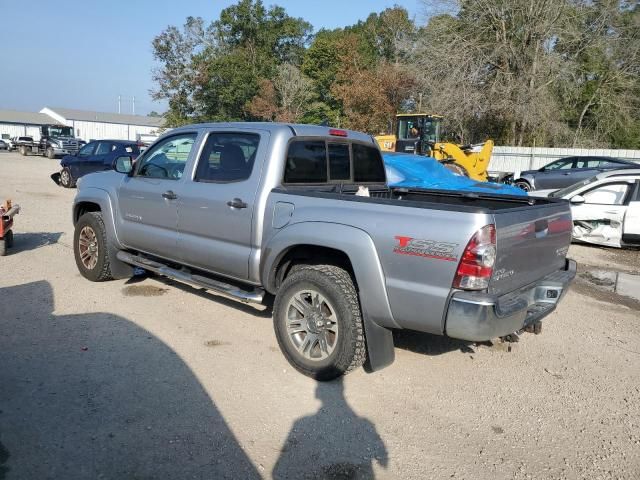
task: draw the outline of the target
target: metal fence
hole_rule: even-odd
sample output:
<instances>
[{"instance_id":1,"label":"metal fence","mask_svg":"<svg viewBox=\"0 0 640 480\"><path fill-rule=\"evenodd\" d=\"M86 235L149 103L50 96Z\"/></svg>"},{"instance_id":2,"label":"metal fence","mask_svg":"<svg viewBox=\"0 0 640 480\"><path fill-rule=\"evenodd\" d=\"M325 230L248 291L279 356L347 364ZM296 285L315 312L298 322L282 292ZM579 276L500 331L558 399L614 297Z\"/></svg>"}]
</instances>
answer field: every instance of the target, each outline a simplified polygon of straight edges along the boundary
<instances>
[{"instance_id":1,"label":"metal fence","mask_svg":"<svg viewBox=\"0 0 640 480\"><path fill-rule=\"evenodd\" d=\"M557 159L570 156L604 156L618 158L633 161L640 163L640 150L604 149L560 148L526 147L495 146L492 155L490 162L489 170L496 171L516 172L533 169L537 169Z\"/></svg>"}]
</instances>

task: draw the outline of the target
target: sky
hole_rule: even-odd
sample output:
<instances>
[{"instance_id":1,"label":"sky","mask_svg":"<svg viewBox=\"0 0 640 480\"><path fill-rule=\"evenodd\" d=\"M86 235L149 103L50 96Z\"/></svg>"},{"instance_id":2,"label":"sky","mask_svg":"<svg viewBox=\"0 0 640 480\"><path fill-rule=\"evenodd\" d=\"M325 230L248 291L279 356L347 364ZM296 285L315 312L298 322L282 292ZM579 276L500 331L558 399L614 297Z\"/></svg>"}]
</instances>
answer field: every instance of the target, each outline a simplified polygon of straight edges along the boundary
<instances>
[{"instance_id":1,"label":"sky","mask_svg":"<svg viewBox=\"0 0 640 480\"><path fill-rule=\"evenodd\" d=\"M237 2L233 0L33 0L29 2L14 0L0 0L0 109L36 111L49 106L108 112L118 112L118 96L122 96L121 113L132 113L132 97L135 97L135 114L146 114L153 110L160 112L165 111L165 104L152 101L148 91L154 87L151 73L154 66L151 43L154 37L170 25L182 26L187 16L200 16L209 21L217 19L221 10ZM265 5L277 4L285 8L290 16L305 18L315 29L344 27L365 19L372 12L379 12L396 4L404 6L414 18L421 19L421 0L320 0L264 0Z\"/></svg>"}]
</instances>

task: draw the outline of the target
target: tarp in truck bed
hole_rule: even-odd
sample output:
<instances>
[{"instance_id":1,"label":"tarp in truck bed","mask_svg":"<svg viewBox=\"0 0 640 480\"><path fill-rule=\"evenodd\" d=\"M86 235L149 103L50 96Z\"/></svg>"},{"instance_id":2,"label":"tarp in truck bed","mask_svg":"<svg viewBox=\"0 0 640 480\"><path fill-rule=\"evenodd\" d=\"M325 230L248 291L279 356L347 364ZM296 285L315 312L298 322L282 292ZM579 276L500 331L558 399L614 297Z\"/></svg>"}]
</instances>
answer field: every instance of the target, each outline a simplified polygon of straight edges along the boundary
<instances>
[{"instance_id":1,"label":"tarp in truck bed","mask_svg":"<svg viewBox=\"0 0 640 480\"><path fill-rule=\"evenodd\" d=\"M527 196L522 189L509 185L487 182L481 182L453 173L438 161L430 157L419 156L411 154L397 153L383 153L383 157L389 186L398 187L467 191L485 193Z\"/></svg>"}]
</instances>

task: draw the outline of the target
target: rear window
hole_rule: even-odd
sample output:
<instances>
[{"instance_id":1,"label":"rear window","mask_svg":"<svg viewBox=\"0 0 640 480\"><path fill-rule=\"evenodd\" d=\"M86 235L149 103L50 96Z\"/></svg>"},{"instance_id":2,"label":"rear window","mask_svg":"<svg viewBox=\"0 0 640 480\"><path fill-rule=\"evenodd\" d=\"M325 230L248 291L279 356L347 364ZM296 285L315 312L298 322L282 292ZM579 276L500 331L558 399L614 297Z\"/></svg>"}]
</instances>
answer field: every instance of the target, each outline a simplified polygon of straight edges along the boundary
<instances>
[{"instance_id":1,"label":"rear window","mask_svg":"<svg viewBox=\"0 0 640 480\"><path fill-rule=\"evenodd\" d=\"M353 181L357 183L385 183L386 179L383 161L378 149L374 147L355 143L351 144L319 140L296 140L291 143L287 154L284 183L313 184L333 182L349 182Z\"/></svg>"},{"instance_id":2,"label":"rear window","mask_svg":"<svg viewBox=\"0 0 640 480\"><path fill-rule=\"evenodd\" d=\"M326 143L323 141L297 141L290 144L287 156L284 181L287 183L323 183L327 182L327 154Z\"/></svg>"},{"instance_id":3,"label":"rear window","mask_svg":"<svg viewBox=\"0 0 640 480\"><path fill-rule=\"evenodd\" d=\"M349 145L347 144L339 144L329 143L328 147L329 161L329 177L331 181L347 180L351 180L351 171Z\"/></svg>"},{"instance_id":4,"label":"rear window","mask_svg":"<svg viewBox=\"0 0 640 480\"><path fill-rule=\"evenodd\" d=\"M375 148L358 144L352 144L353 155L354 175L354 182L359 183L384 183L386 178L385 175L384 165L379 150Z\"/></svg>"}]
</instances>

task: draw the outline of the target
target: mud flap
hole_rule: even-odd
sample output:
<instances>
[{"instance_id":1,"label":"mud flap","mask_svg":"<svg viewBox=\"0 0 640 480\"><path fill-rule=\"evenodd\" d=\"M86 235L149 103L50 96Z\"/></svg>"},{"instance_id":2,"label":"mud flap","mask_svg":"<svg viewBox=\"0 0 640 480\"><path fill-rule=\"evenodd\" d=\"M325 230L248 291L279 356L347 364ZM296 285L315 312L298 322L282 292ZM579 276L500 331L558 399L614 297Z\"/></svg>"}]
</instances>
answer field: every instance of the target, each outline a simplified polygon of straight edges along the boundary
<instances>
[{"instance_id":1,"label":"mud flap","mask_svg":"<svg viewBox=\"0 0 640 480\"><path fill-rule=\"evenodd\" d=\"M393 363L395 359L395 353L393 337L391 330L380 326L371 321L363 308L363 314L366 344L367 348L367 359L363 367L368 374L382 369Z\"/></svg>"},{"instance_id":2,"label":"mud flap","mask_svg":"<svg viewBox=\"0 0 640 480\"><path fill-rule=\"evenodd\" d=\"M49 177L59 186L60 186L60 176L61 176L60 172L57 172L53 174Z\"/></svg>"}]
</instances>

